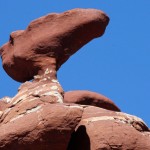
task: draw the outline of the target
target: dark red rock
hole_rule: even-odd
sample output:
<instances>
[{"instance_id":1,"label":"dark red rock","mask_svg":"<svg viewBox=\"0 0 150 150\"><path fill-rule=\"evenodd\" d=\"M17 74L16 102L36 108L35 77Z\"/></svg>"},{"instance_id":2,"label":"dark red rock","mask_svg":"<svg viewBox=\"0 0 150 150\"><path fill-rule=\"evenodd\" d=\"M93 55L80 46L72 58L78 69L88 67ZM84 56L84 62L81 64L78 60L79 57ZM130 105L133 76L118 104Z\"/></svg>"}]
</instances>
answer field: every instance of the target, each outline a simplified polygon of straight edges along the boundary
<instances>
[{"instance_id":1,"label":"dark red rock","mask_svg":"<svg viewBox=\"0 0 150 150\"><path fill-rule=\"evenodd\" d=\"M84 109L84 112L81 121L73 134L71 139L67 150L80 150L78 149L87 150L113 150L111 149L118 150L125 150L129 149L134 150L149 150L150 148L150 136L148 135L149 131L148 127L146 126L142 120L134 116L119 112L110 111L103 109L90 106Z\"/></svg>"},{"instance_id":2,"label":"dark red rock","mask_svg":"<svg viewBox=\"0 0 150 150\"><path fill-rule=\"evenodd\" d=\"M1 123L0 124L0 150L35 150L33 149L40 150L45 150L49 149L56 150L66 150L72 133L78 124L81 119L83 111L83 108L79 106L69 106L61 104L37 104L35 100L35 106L33 103L32 107L28 107L24 106L24 111L19 110L18 108L19 113L15 113L18 112L13 110L15 108L9 108L4 111L4 113L10 109L8 115L6 115L10 117L5 117ZM17 107L17 104L16 106L13 107Z\"/></svg>"},{"instance_id":3,"label":"dark red rock","mask_svg":"<svg viewBox=\"0 0 150 150\"><path fill-rule=\"evenodd\" d=\"M42 96L42 94L46 89L42 89L42 93L38 90L40 90L40 83L42 88L43 87L42 81L33 83L29 82L24 83L19 89L19 93L7 103L7 108L1 111L0 118L0 150L41 150L45 149L62 150L89 150L104 149L109 150L113 149L122 150L130 149L141 150L139 149L149 150L150 146L149 142L150 140L150 133L148 128L142 120L134 116L129 115L121 112L112 111L93 106L82 105L76 104L51 104L52 95L45 100ZM49 83L47 83L45 87L49 87ZM30 87L32 89L27 89ZM34 89L36 86L36 90Z\"/></svg>"},{"instance_id":4,"label":"dark red rock","mask_svg":"<svg viewBox=\"0 0 150 150\"><path fill-rule=\"evenodd\" d=\"M113 101L112 101L108 98L100 94L94 92L88 91L68 91L70 92L65 92L64 97L64 102L67 103L73 103L85 105L90 105L99 107L104 108L110 110L116 111L120 111L120 109L115 105Z\"/></svg>"},{"instance_id":5,"label":"dark red rock","mask_svg":"<svg viewBox=\"0 0 150 150\"><path fill-rule=\"evenodd\" d=\"M73 54L77 51L83 46L90 41L95 38L102 36L109 21L109 18L101 11L93 9L75 9L59 14L50 14L35 20L30 23L26 30L18 31L11 33L9 42L2 46L1 49L3 66L8 75L10 75L13 79L17 81L22 82L33 79L33 75L34 76L46 70L47 67L55 71L58 70L61 65Z\"/></svg>"}]
</instances>

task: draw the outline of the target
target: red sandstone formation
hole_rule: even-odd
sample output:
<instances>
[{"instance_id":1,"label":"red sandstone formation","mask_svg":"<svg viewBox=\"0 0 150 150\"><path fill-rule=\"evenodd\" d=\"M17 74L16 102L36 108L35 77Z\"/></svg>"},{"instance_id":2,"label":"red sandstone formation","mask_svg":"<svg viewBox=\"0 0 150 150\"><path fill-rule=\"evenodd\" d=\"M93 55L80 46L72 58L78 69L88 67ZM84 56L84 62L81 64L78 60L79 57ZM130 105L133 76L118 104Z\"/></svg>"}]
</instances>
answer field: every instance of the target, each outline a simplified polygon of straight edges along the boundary
<instances>
[{"instance_id":1,"label":"red sandstone formation","mask_svg":"<svg viewBox=\"0 0 150 150\"><path fill-rule=\"evenodd\" d=\"M88 106L90 107L85 107L82 115L82 119L81 121L76 128L73 134L71 139L67 150L120 150L150 150L150 133L148 128L141 119L138 118L121 112L117 112L105 110L100 108L92 107L94 106Z\"/></svg>"},{"instance_id":2,"label":"red sandstone formation","mask_svg":"<svg viewBox=\"0 0 150 150\"><path fill-rule=\"evenodd\" d=\"M106 97L100 94L94 92L88 91L69 91L64 94L64 102L67 103L74 103L84 105L89 105L96 106L102 108L104 108L110 110L116 111L120 111L120 109L112 102L114 101L112 101Z\"/></svg>"},{"instance_id":3,"label":"red sandstone formation","mask_svg":"<svg viewBox=\"0 0 150 150\"><path fill-rule=\"evenodd\" d=\"M33 79L33 76L40 74L48 68L55 71L58 70L61 65L73 54L77 51L83 46L94 38L101 36L104 32L109 20L109 18L101 11L93 9L75 9L59 14L50 14L35 20L30 23L26 30L18 31L11 33L9 42L1 47L3 66L6 72L14 79L20 82L25 82L25 81Z\"/></svg>"},{"instance_id":4,"label":"red sandstone formation","mask_svg":"<svg viewBox=\"0 0 150 150\"><path fill-rule=\"evenodd\" d=\"M122 150L132 149L135 150L149 150L150 146L150 133L148 128L144 122L140 119L134 116L129 115L121 112L112 111L93 106L84 105L62 104L51 104L39 98L35 99L37 100L30 99L26 103L26 101L18 103L13 106L6 108L0 116L0 150L32 150L36 149L39 150L46 150L50 149L55 150L95 150L100 149L113 150L111 149Z\"/></svg>"},{"instance_id":5,"label":"red sandstone formation","mask_svg":"<svg viewBox=\"0 0 150 150\"><path fill-rule=\"evenodd\" d=\"M100 94L88 91L73 91L64 93L62 88L57 79L56 72L63 63L73 54L92 39L101 36L104 32L109 20L107 16L102 11L91 9L74 9L61 14L50 14L40 18L30 23L26 30L13 32L10 37L10 41L0 48L0 54L2 54L3 67L10 76L17 81L24 82L19 89L17 94L13 98L5 97L0 101L0 150L83 150L125 150L129 149L134 150L150 150L150 133L148 128L142 120L136 117L120 112L120 110L111 100ZM26 81L32 79L34 80L32 82Z\"/></svg>"},{"instance_id":6,"label":"red sandstone formation","mask_svg":"<svg viewBox=\"0 0 150 150\"><path fill-rule=\"evenodd\" d=\"M83 110L83 108L78 106L73 106L50 104L49 103L45 104L38 100L31 103L31 101L29 105L24 105L24 107L25 108L21 107L16 108L17 110L14 110L15 108L10 108L6 109L4 113L7 113L7 118L6 116L2 122L1 120L0 133L0 149L3 150L35 150L33 149L40 150L49 150L47 149L56 150L66 150L71 137L71 135L75 128L78 124L81 119ZM18 109L18 114L16 113Z\"/></svg>"}]
</instances>

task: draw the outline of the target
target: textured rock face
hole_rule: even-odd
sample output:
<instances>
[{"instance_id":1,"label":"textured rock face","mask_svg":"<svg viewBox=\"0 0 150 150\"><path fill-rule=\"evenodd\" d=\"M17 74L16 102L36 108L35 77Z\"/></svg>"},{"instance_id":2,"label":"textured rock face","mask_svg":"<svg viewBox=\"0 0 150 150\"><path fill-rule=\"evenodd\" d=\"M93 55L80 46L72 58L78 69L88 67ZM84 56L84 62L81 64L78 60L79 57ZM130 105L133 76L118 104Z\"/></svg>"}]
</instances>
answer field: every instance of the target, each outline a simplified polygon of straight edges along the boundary
<instances>
[{"instance_id":1,"label":"textured rock face","mask_svg":"<svg viewBox=\"0 0 150 150\"><path fill-rule=\"evenodd\" d=\"M118 112L114 112L90 106L85 108L84 109L84 113L83 111L82 119L75 131L72 135L72 138L68 147L68 150L81 150L79 149L86 150L113 150L111 149L118 150L126 150L130 149L135 150L149 150L150 148L150 136L147 134L150 133L148 128L141 119L138 118L124 113Z\"/></svg>"},{"instance_id":2,"label":"textured rock face","mask_svg":"<svg viewBox=\"0 0 150 150\"><path fill-rule=\"evenodd\" d=\"M150 131L144 122L139 118L120 112L120 109L108 98L100 94L88 91L73 91L64 93L62 88L57 79L56 70L73 54L81 47L94 38L101 36L104 32L109 20L107 16L102 11L91 9L75 9L61 14L51 14L40 18L30 23L26 30L22 31L13 32L10 37L10 41L3 46L0 50L0 54L2 54L3 66L7 73L14 79L18 81L24 82L19 89L17 94L13 98L5 97L0 101L0 150L72 150L140 150L150 150ZM32 79L34 80L30 82L26 80Z\"/></svg>"},{"instance_id":3,"label":"textured rock face","mask_svg":"<svg viewBox=\"0 0 150 150\"><path fill-rule=\"evenodd\" d=\"M71 136L71 134L81 119L83 110L83 108L79 106L70 106L58 104L59 105L53 104L44 104L38 100L33 102L29 102L28 107L27 105L21 106L23 107L18 107L18 113L15 112L17 111L15 107L9 108L4 111L4 113L8 112L7 113L1 122L0 129L0 149L3 150L31 150L35 149L39 150L48 149L58 150L62 149L63 150L67 149L68 144Z\"/></svg>"},{"instance_id":4,"label":"textured rock face","mask_svg":"<svg viewBox=\"0 0 150 150\"><path fill-rule=\"evenodd\" d=\"M6 102L1 100L0 103L0 111L6 110L4 109L7 107L7 103Z\"/></svg>"},{"instance_id":5,"label":"textured rock face","mask_svg":"<svg viewBox=\"0 0 150 150\"><path fill-rule=\"evenodd\" d=\"M67 103L73 103L85 105L90 105L99 107L104 108L110 110L116 111L120 111L120 110L111 100L104 96L100 94L94 92L88 91L69 91L71 92L66 92L64 95L64 102Z\"/></svg>"},{"instance_id":6,"label":"textured rock face","mask_svg":"<svg viewBox=\"0 0 150 150\"><path fill-rule=\"evenodd\" d=\"M107 25L110 19L101 11L93 9L75 9L59 14L50 14L33 21L30 23L26 30L18 31L11 33L10 37L10 41L1 47L2 58L3 62L3 66L6 72L14 79L18 81L23 82L30 80L36 75L47 68L50 68L57 71L59 67L73 54L83 46L94 38L101 36L104 32Z\"/></svg>"},{"instance_id":7,"label":"textured rock face","mask_svg":"<svg viewBox=\"0 0 150 150\"><path fill-rule=\"evenodd\" d=\"M148 128L144 122L140 119L134 116L129 115L121 112L108 110L110 108L117 108L117 106L105 97L96 93L87 91L75 91L69 92L64 94L64 101L63 98L63 94L60 94L61 88L60 88L57 80L45 80L45 78L36 79L34 82L26 82L19 88L19 92L16 96L12 98L6 97L1 100L0 107L0 150L35 150L33 149L41 150L45 149L60 150L93 150L102 149L109 150L113 149L120 150L125 150L129 149L138 150L150 150L150 133ZM100 104L94 99L96 97L100 101L105 102L105 99L108 106L109 104L108 108L102 109ZM70 103L76 103L81 101L85 105L75 104ZM92 104L94 103L95 106L88 106ZM73 97L69 101L69 97ZM90 103L86 103L90 100ZM63 103L63 101L68 103ZM68 95L66 99L66 95Z\"/></svg>"},{"instance_id":8,"label":"textured rock face","mask_svg":"<svg viewBox=\"0 0 150 150\"><path fill-rule=\"evenodd\" d=\"M138 150L149 150L150 146L150 133L148 128L142 120L134 116L129 115L121 112L112 111L93 106L68 104L51 104L39 98L35 99L37 100L30 99L26 103L25 101L21 101L13 106L7 108L3 111L1 115L0 126L0 150L35 150L33 149L41 150L45 149L60 150L93 150L102 149L109 150L113 149L120 150L125 150L129 149ZM7 103L7 106L10 106L11 101Z\"/></svg>"}]
</instances>

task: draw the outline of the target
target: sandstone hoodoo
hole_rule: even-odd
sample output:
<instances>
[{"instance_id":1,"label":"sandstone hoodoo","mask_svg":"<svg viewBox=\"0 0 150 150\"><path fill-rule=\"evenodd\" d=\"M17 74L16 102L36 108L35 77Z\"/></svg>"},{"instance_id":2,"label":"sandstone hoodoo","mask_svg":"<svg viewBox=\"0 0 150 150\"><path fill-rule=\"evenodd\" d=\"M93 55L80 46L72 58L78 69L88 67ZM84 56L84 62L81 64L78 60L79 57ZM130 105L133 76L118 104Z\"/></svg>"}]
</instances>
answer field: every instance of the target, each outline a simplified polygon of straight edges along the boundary
<instances>
[{"instance_id":1,"label":"sandstone hoodoo","mask_svg":"<svg viewBox=\"0 0 150 150\"><path fill-rule=\"evenodd\" d=\"M20 87L17 94L13 97L5 97L0 100L0 150L73 150L110 150L114 149L119 150L125 150L129 149L136 150L150 150L150 134L149 129L143 121L143 120L137 117L120 112L120 109L109 98L97 93L89 91L74 91L64 92L57 78L57 71L69 58L73 54L90 41L95 38L102 36L109 21L108 17L103 11L92 9L75 9L59 14L56 13L49 14L33 21L29 25L25 30L17 31L11 33L9 42L4 45L0 48L0 54L2 58L3 67L9 76L15 80L20 82L24 82Z\"/></svg>"},{"instance_id":2,"label":"sandstone hoodoo","mask_svg":"<svg viewBox=\"0 0 150 150\"><path fill-rule=\"evenodd\" d=\"M37 75L46 70L46 68L50 68L54 70L58 70L61 65L73 54L80 49L80 48L93 39L103 35L106 27L110 19L101 11L93 9L74 9L60 14L50 14L35 20L30 23L26 30L16 31L11 33L9 42L5 44L5 45L1 47L3 66L6 72L14 79L20 82L25 82L25 81L33 79L33 76Z\"/></svg>"}]
</instances>

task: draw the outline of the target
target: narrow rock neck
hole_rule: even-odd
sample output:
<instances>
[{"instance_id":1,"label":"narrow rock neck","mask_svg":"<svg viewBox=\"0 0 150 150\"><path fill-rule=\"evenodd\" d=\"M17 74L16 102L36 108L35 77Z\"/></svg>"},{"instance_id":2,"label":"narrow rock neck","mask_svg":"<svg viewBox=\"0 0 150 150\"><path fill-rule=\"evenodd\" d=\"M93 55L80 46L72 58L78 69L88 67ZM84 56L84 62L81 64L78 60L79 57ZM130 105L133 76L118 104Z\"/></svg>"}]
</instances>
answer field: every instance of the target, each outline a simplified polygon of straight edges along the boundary
<instances>
[{"instance_id":1,"label":"narrow rock neck","mask_svg":"<svg viewBox=\"0 0 150 150\"><path fill-rule=\"evenodd\" d=\"M34 76L33 82L42 81L46 81L57 80L57 74L55 69L52 69L51 67L49 68L44 69L46 70L42 70L37 74L39 75Z\"/></svg>"},{"instance_id":2,"label":"narrow rock neck","mask_svg":"<svg viewBox=\"0 0 150 150\"><path fill-rule=\"evenodd\" d=\"M33 82L36 81L36 82L39 81L44 81L57 80L56 64L56 58L51 58L53 57L49 58L51 57L46 57L45 59L44 57L44 62L39 62L39 66L41 66L41 69L38 71L37 75L34 76Z\"/></svg>"}]
</instances>

